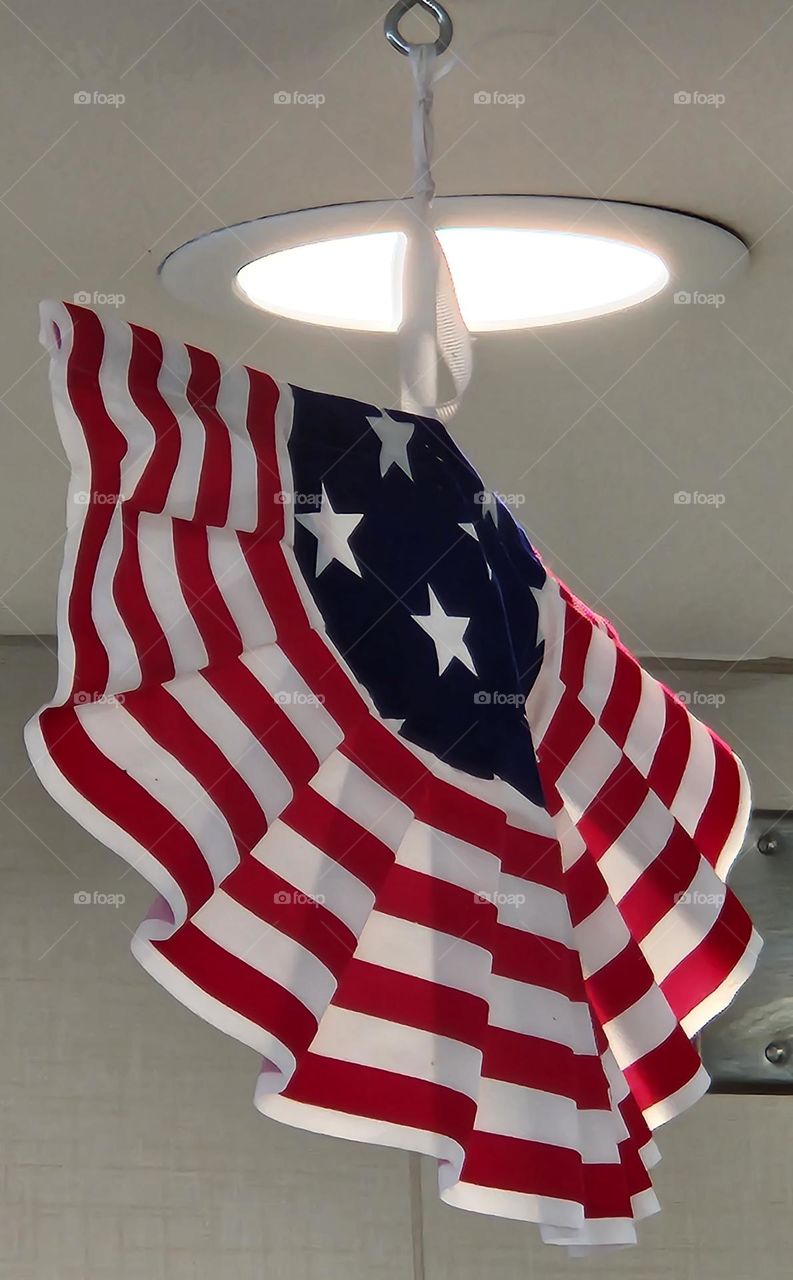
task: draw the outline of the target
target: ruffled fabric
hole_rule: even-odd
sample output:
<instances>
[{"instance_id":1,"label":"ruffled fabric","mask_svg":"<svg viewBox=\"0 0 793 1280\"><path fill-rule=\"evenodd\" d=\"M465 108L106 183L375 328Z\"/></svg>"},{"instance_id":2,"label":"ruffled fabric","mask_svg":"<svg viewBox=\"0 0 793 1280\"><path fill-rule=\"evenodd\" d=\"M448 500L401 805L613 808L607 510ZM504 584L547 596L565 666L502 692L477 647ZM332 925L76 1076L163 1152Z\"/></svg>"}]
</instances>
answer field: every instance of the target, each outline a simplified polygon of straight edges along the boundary
<instances>
[{"instance_id":1,"label":"ruffled fabric","mask_svg":"<svg viewBox=\"0 0 793 1280\"><path fill-rule=\"evenodd\" d=\"M49 348L55 413L72 470L58 618L60 677L56 696L26 727L29 755L44 786L77 821L147 878L159 895L133 939L132 952L153 977L195 1013L262 1055L255 1105L267 1116L310 1130L435 1156L442 1199L461 1208L538 1223L543 1239L577 1252L635 1242L635 1223L658 1208L648 1171L659 1157L651 1131L703 1095L709 1080L690 1037L729 1002L754 965L760 941L724 879L741 846L750 796L741 762L627 653L611 629L550 576L527 588L536 603L543 658L525 706L545 802L538 805L502 778L473 778L407 741L377 714L368 691L332 643L295 558L290 459L292 390L242 366L224 370L211 355L72 305L43 304L42 339Z\"/></svg>"}]
</instances>

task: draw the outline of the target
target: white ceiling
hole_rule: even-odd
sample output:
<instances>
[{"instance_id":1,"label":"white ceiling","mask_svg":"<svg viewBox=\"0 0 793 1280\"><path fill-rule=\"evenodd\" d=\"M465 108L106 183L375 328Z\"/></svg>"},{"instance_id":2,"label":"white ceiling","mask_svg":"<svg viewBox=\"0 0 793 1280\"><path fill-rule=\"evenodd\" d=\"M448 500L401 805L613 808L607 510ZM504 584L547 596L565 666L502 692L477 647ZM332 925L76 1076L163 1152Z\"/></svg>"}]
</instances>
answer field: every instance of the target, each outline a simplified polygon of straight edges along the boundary
<instances>
[{"instance_id":1,"label":"white ceiling","mask_svg":"<svg viewBox=\"0 0 793 1280\"><path fill-rule=\"evenodd\" d=\"M642 652L739 656L793 655L793 508L789 498L793 388L793 133L793 9L783 0L668 0L489 0L450 0L461 62L436 93L437 180L439 193L550 193L599 196L682 209L730 226L752 246L750 269L725 280L723 307L660 305L560 328L478 339L474 380L453 433L496 489L526 494L520 517L549 562L589 602L614 617L629 643ZM0 240L3 268L0 382L4 464L0 478L0 631L52 632L67 475L48 399L45 360L37 343L36 302L84 291L126 295L122 316L308 386L395 404L395 353L391 339L301 329L251 313L232 325L183 308L164 293L155 271L166 252L203 231L260 214L339 201L388 198L410 186L408 67L381 36L383 4L368 0L211 0L8 0L0 0L0 100L3 110ZM520 108L476 106L473 95L482 89L526 94ZM274 104L278 89L325 94L322 109ZM678 490L724 494L723 506L675 506ZM76 91L126 95L123 107L74 104ZM680 90L725 96L722 106L675 104Z\"/></svg>"}]
</instances>

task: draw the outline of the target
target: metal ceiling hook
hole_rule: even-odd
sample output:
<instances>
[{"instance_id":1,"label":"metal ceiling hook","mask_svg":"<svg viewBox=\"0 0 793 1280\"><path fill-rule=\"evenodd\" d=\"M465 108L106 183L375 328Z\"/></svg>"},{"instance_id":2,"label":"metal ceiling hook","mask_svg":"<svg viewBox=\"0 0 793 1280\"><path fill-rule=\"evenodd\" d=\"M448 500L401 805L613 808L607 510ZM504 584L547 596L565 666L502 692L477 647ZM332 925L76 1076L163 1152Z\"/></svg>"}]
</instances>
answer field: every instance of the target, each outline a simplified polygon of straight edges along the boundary
<instances>
[{"instance_id":1,"label":"metal ceiling hook","mask_svg":"<svg viewBox=\"0 0 793 1280\"><path fill-rule=\"evenodd\" d=\"M448 49L453 35L453 25L451 17L443 5L434 0L398 0L386 14L384 25L384 32L391 45L401 53L407 56L423 42L411 42L404 39L399 30L399 24L405 13L415 6L422 8L432 15L438 24L439 34L434 44L436 55L440 55Z\"/></svg>"}]
</instances>

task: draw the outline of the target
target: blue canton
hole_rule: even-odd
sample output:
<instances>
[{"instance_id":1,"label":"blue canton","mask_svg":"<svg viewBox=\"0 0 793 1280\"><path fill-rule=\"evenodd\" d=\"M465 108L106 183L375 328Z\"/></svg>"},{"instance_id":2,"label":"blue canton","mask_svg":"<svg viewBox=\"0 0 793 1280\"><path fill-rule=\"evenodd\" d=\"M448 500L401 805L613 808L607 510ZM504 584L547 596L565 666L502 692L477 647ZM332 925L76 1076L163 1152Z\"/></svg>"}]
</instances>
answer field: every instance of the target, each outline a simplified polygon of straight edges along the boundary
<instances>
[{"instance_id":1,"label":"blue canton","mask_svg":"<svg viewBox=\"0 0 793 1280\"><path fill-rule=\"evenodd\" d=\"M289 447L293 475L296 555L301 572L324 619L328 634L384 720L398 723L400 735L459 770L481 778L501 777L539 805L543 800L524 703L543 658L533 589L542 588L545 573L527 538L504 505L484 484L439 422L294 387L294 418Z\"/></svg>"}]
</instances>

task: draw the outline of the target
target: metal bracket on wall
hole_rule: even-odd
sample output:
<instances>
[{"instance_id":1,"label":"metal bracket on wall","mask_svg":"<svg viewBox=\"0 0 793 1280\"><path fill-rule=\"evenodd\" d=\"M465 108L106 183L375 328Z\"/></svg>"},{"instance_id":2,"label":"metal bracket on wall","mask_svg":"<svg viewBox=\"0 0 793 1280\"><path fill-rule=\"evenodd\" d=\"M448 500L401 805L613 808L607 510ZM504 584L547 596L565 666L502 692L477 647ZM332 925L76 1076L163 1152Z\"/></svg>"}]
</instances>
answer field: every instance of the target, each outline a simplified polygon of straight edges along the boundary
<instances>
[{"instance_id":1,"label":"metal bracket on wall","mask_svg":"<svg viewBox=\"0 0 793 1280\"><path fill-rule=\"evenodd\" d=\"M712 1093L793 1093L793 812L756 810L752 814L742 852L729 877L729 883L749 913L765 943L755 971L728 1009L702 1030L699 1042L702 1058L712 1080Z\"/></svg>"}]
</instances>

